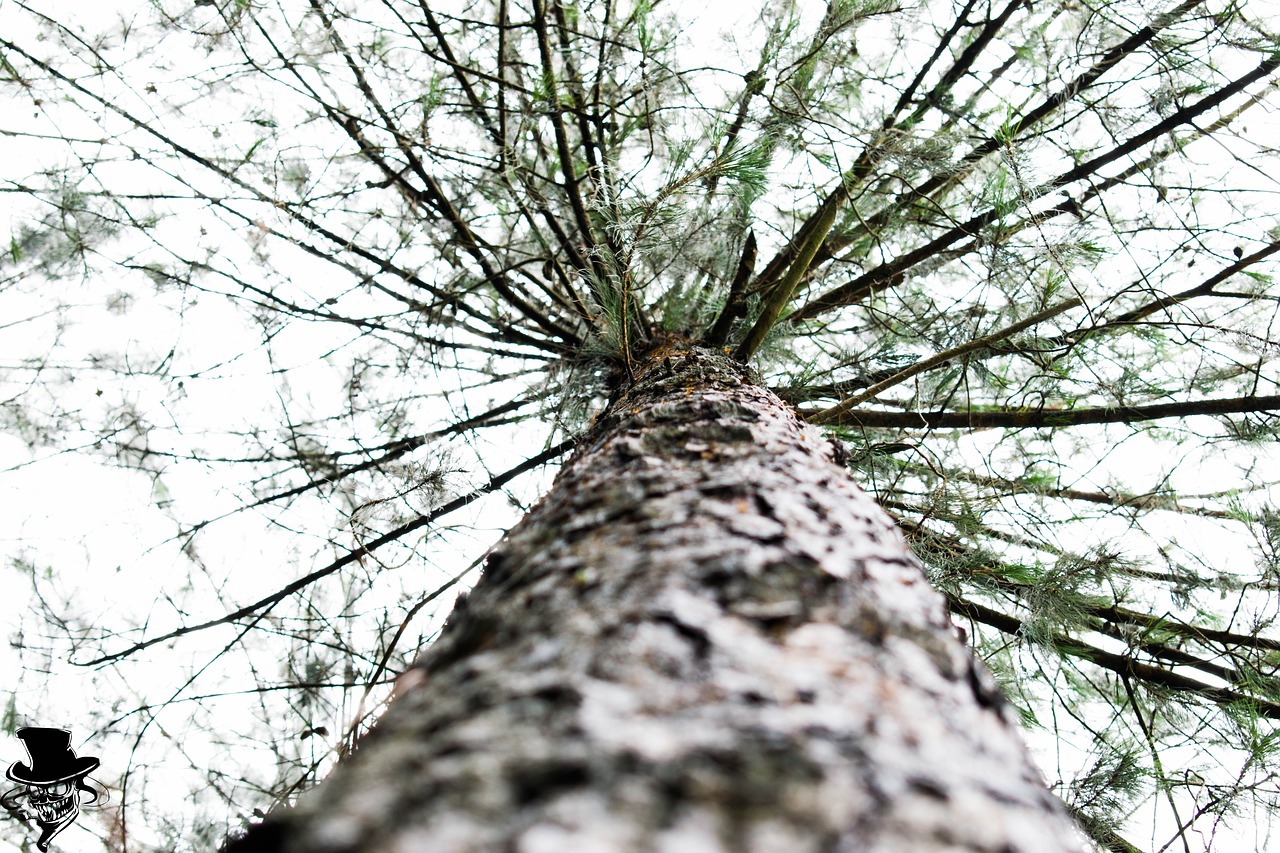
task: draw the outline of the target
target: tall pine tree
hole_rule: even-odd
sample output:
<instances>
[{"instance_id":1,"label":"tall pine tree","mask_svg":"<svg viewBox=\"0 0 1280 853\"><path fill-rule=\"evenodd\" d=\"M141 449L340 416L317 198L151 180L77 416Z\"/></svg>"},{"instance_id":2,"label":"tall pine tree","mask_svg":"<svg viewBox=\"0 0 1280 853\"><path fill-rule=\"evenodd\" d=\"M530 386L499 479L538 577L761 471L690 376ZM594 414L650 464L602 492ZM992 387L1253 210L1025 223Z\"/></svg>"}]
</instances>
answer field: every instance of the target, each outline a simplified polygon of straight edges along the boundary
<instances>
[{"instance_id":1,"label":"tall pine tree","mask_svg":"<svg viewBox=\"0 0 1280 853\"><path fill-rule=\"evenodd\" d=\"M32 594L12 643L31 674L69 657L94 684L78 729L130 748L104 835L111 849L206 847L255 812L272 815L241 844L290 849L1070 849L1078 843L1045 782L1088 837L1109 850L1236 847L1273 813L1277 668L1276 359L1274 98L1280 26L1263 3L768 3L746 10L612 2L157 2L146 8L72 14L19 2L0 9L5 121L0 176L11 213L3 273L6 431L22 440L8 482L59 481L69 504L53 540L29 522L11 560ZM139 481L148 483L147 541L125 558L96 546L103 519ZM26 676L9 703L10 726L68 715ZM1012 733L1020 719L1043 759L1038 777ZM106 592L77 579L114 561L119 577ZM99 460L124 472L102 482L66 460ZM452 594L475 581L475 590L441 631ZM186 785L202 793L166 808L163 790ZM173 759L191 766L168 784L158 767ZM56 541L84 541L81 570ZM291 805L348 752L332 781Z\"/></svg>"}]
</instances>

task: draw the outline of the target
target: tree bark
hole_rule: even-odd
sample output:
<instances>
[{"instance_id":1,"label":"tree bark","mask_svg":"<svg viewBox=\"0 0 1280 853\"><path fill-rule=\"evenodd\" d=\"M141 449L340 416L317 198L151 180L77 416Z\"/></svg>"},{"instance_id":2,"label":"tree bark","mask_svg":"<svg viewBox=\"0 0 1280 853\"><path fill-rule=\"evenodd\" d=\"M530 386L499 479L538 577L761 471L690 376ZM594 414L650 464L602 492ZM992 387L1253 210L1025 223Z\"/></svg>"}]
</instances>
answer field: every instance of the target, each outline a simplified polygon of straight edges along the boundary
<instances>
[{"instance_id":1,"label":"tree bark","mask_svg":"<svg viewBox=\"0 0 1280 853\"><path fill-rule=\"evenodd\" d=\"M944 605L887 515L851 481L831 443L721 352L669 343L636 365L635 379L594 423L549 493L490 555L483 577L414 667L401 676L393 704L353 755L293 809L272 817L228 849L298 853L653 851L657 853L853 851L1080 851L1084 844L1029 760L1010 711L992 680L956 635Z\"/></svg>"}]
</instances>

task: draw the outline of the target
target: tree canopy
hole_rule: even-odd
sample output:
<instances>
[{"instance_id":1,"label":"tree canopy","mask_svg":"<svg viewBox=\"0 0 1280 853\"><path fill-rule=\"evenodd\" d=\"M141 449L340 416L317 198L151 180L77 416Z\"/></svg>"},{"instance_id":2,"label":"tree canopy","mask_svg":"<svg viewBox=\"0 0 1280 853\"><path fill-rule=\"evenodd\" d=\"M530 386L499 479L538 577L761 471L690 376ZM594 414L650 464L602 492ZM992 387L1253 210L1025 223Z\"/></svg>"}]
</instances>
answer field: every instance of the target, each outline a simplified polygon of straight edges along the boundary
<instances>
[{"instance_id":1,"label":"tree canopy","mask_svg":"<svg viewBox=\"0 0 1280 853\"><path fill-rule=\"evenodd\" d=\"M395 673L436 633L453 597L647 348L671 336L725 349L846 446L852 475L892 514L1026 723L1048 780L1096 842L1113 850L1232 849L1268 841L1280 791L1273 768L1280 704L1277 302L1280 20L1265 2L814 1L699 6L643 0L377 0L198 0L76 10L16 0L0 6L0 175L9 235L0 262L0 394L10 521L7 582L28 589L27 611L14 615L8 727L57 719L117 750L119 816L96 829L111 849L202 847L312 784L373 720Z\"/></svg>"}]
</instances>

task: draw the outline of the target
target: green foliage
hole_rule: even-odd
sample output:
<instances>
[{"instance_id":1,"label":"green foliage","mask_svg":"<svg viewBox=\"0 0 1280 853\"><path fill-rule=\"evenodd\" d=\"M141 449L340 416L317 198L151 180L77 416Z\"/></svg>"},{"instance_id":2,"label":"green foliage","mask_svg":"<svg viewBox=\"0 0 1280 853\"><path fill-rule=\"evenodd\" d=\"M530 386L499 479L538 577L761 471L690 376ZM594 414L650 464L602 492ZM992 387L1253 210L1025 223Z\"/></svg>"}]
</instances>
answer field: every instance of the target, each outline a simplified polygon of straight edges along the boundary
<instances>
[{"instance_id":1,"label":"green foliage","mask_svg":"<svg viewBox=\"0 0 1280 853\"><path fill-rule=\"evenodd\" d=\"M1106 752L1099 756L1089 768L1070 782L1065 800L1089 836L1100 842L1104 842L1121 828L1141 796L1145 794L1149 786L1149 778L1140 760L1138 749L1132 745L1108 745Z\"/></svg>"}]
</instances>

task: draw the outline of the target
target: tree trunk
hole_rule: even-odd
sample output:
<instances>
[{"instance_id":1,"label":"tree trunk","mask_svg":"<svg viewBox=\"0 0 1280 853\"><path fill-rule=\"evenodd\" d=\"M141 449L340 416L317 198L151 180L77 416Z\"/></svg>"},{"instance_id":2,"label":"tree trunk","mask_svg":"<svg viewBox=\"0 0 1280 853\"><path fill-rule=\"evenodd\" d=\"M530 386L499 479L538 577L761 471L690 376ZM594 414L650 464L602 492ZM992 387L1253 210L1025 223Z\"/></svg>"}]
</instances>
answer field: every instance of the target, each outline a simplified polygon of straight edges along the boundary
<instances>
[{"instance_id":1,"label":"tree trunk","mask_svg":"<svg viewBox=\"0 0 1280 853\"><path fill-rule=\"evenodd\" d=\"M552 853L766 851L1080 851L1083 843L1029 760L1007 706L987 673L956 636L940 595L932 590L890 519L849 478L830 443L722 353L668 344L636 366L636 382L617 393L545 497L490 556L483 577L418 663L400 678L395 701L354 755L293 809L272 818L229 849L327 853L387 851Z\"/></svg>"}]
</instances>

